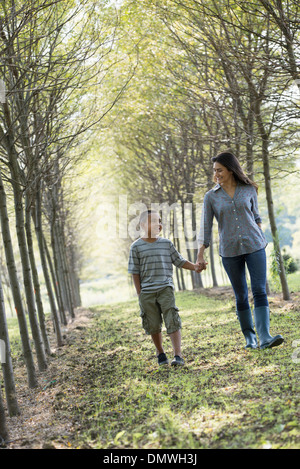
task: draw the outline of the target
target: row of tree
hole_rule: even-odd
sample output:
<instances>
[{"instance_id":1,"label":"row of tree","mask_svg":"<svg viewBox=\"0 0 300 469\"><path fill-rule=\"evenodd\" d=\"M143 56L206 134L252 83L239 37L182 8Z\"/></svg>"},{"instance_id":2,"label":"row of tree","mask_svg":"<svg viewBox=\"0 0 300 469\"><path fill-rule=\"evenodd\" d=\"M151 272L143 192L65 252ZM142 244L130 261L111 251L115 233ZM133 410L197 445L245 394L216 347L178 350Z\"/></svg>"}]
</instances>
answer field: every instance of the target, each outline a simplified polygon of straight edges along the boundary
<instances>
[{"instance_id":1,"label":"row of tree","mask_svg":"<svg viewBox=\"0 0 300 469\"><path fill-rule=\"evenodd\" d=\"M104 98L101 94L101 87L114 63L107 59L115 43L118 18L110 8L111 15L103 15L108 3L85 0L30 0L26 2L10 0L0 3L0 79L1 91L0 118L0 218L4 252L12 298L18 321L22 351L28 378L28 386L32 388L38 386L38 373L46 370L51 352L39 277L38 266L42 267L42 277L46 287L57 346L63 345L62 326L75 316L75 310L80 304L77 239L72 212L72 194L68 194L64 178L78 163L84 157L78 149L78 143L88 139L91 131L99 123L121 94L131 74L131 69L120 88ZM16 391L2 286L0 282L0 333L1 359L7 408L10 416L20 413ZM0 442L7 439L7 433L2 396L0 391ZM22 271L18 272L16 257L20 259ZM13 241L15 231L18 247Z\"/></svg>"},{"instance_id":2,"label":"row of tree","mask_svg":"<svg viewBox=\"0 0 300 469\"><path fill-rule=\"evenodd\" d=\"M273 242L284 299L289 299L289 291L279 243L272 192L272 178L281 178L284 185L284 176L296 170L295 155L299 148L299 93L300 89L299 48L300 41L299 2L295 0L278 1L254 0L250 2L223 0L142 0L138 2L123 2L120 15L124 29L127 33L123 48L130 48L130 43L139 44L140 66L118 111L118 121L112 132L116 150L115 164L120 172L120 183L132 201L140 200L149 205L153 202L175 204L193 204L191 227L195 233L195 204L202 200L204 193L213 186L211 157L223 150L230 148L242 162L248 175L264 187ZM189 259L195 259L197 249L189 247L193 239L185 237ZM193 283L196 287L202 279L198 277ZM214 271L212 267L213 280L215 285ZM211 251L211 264L214 258Z\"/></svg>"},{"instance_id":3,"label":"row of tree","mask_svg":"<svg viewBox=\"0 0 300 469\"><path fill-rule=\"evenodd\" d=\"M278 237L272 193L272 179L295 170L294 154L298 147L299 98L295 91L300 88L299 53L300 47L299 2L295 0L254 0L247 2L236 0L124 0L115 12L112 0L28 0L1 1L0 30L1 51L0 70L0 208L1 230L11 292L17 315L29 387L37 386L37 372L30 337L31 333L39 372L46 369L50 349L37 266L40 262L49 300L51 315L58 345L62 343L61 325L74 316L76 306L80 304L76 227L73 216L74 195L66 190L66 174L76 174L77 165L83 157L82 148L97 147L99 135L93 131L97 123L107 116L104 144L111 147L115 157L110 158L119 193L124 190L129 201L175 205L180 209L173 211L170 225L176 247L181 250L176 230L181 217L183 227L189 219L190 229L183 234L188 259L194 260L197 252L195 245L196 208L206 191L212 187L211 157L223 149L231 148L243 164L249 176L264 184L271 230L284 299L289 299L289 294ZM6 402L9 416L19 413L2 289L0 288L0 342ZM0 437L7 440L3 402L0 391ZM12 223L15 229L22 272L17 272L16 249L12 237ZM186 288L182 271L176 274L179 288ZM192 286L202 286L201 275L192 278ZM210 263L215 285L214 256L210 249ZM191 208L187 217L185 210L187 206ZM126 249L131 240L126 238Z\"/></svg>"}]
</instances>

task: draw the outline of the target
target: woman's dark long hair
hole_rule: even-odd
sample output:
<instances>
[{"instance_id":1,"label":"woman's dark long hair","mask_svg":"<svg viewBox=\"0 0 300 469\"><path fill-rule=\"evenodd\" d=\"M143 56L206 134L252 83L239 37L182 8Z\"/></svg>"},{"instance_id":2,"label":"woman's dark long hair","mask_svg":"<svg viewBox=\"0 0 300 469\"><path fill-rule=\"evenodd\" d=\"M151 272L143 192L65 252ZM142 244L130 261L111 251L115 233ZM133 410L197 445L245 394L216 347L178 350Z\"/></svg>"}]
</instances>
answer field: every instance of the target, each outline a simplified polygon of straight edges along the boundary
<instances>
[{"instance_id":1,"label":"woman's dark long hair","mask_svg":"<svg viewBox=\"0 0 300 469\"><path fill-rule=\"evenodd\" d=\"M238 160L235 155L230 152L223 152L212 158L212 162L217 162L227 168L227 170L232 171L234 177L236 181L244 185L251 185L255 187L258 192L258 186L256 183L246 176ZM214 178L214 182L216 182L215 177Z\"/></svg>"}]
</instances>

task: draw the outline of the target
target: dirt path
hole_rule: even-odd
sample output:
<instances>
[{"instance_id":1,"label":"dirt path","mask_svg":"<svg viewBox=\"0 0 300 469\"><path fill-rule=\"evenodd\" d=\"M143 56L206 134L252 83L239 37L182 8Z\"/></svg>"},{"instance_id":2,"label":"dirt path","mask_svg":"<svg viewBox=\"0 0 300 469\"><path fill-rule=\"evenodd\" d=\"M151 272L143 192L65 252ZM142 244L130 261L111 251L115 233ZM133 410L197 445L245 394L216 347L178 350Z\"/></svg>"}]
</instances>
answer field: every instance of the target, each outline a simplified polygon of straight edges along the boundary
<instances>
[{"instance_id":1,"label":"dirt path","mask_svg":"<svg viewBox=\"0 0 300 469\"><path fill-rule=\"evenodd\" d=\"M21 412L21 416L7 417L7 423L9 434L9 442L6 449L63 449L72 448L72 444L69 441L76 430L74 423L66 419L62 419L55 409L55 399L58 394L65 391L65 383L60 384L60 377L69 370L64 370L64 355L68 353L68 345L76 343L84 333L84 329L89 325L92 315L90 311L82 308L76 311L76 318L63 329L66 346L56 349L53 334L50 334L51 348L53 354L50 359L47 371L42 373L38 373L39 385L36 389L29 389L27 385L27 379L25 367L18 367L14 369L17 392L17 396Z\"/></svg>"}]
</instances>

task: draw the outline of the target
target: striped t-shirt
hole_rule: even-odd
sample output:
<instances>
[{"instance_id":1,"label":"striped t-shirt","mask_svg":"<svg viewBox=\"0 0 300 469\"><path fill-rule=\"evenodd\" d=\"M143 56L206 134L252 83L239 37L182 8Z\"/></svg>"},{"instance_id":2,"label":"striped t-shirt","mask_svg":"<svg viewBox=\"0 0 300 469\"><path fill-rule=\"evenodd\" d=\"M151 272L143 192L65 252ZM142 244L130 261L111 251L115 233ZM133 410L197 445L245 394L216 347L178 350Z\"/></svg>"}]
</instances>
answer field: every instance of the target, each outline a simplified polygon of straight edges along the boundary
<instances>
[{"instance_id":1,"label":"striped t-shirt","mask_svg":"<svg viewBox=\"0 0 300 469\"><path fill-rule=\"evenodd\" d=\"M132 243L130 250L128 266L128 272L132 274L140 274L141 289L144 291L156 291L167 286L170 286L174 288L173 279L173 264L177 267L181 267L187 261L182 256L175 248L172 242L166 238L158 237L156 241L152 242L147 242L140 238Z\"/></svg>"}]
</instances>

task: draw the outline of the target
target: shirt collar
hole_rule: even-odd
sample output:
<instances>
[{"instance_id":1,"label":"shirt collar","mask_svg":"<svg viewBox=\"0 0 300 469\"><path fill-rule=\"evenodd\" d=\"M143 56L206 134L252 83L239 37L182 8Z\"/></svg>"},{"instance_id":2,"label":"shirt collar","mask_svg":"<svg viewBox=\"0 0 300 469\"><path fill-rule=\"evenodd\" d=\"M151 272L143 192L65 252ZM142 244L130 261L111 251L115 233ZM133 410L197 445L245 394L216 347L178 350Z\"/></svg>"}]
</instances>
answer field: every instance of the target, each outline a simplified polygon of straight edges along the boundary
<instances>
[{"instance_id":1,"label":"shirt collar","mask_svg":"<svg viewBox=\"0 0 300 469\"><path fill-rule=\"evenodd\" d=\"M220 184L219 184L217 184L212 190L215 192L222 187L221 186ZM238 183L237 186L237 188L241 185Z\"/></svg>"}]
</instances>

